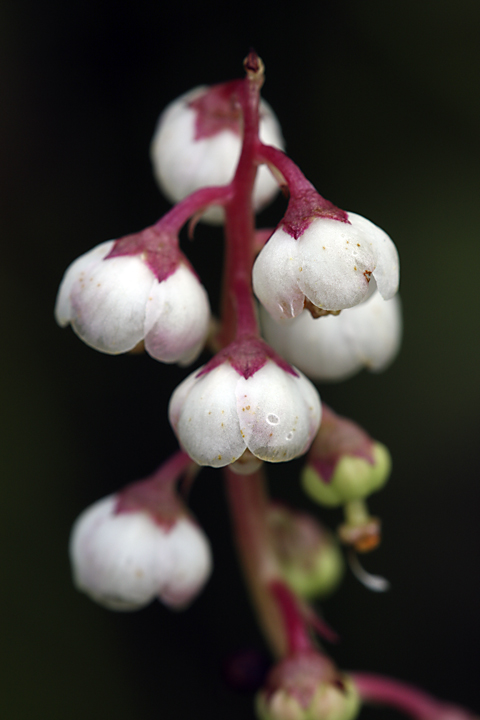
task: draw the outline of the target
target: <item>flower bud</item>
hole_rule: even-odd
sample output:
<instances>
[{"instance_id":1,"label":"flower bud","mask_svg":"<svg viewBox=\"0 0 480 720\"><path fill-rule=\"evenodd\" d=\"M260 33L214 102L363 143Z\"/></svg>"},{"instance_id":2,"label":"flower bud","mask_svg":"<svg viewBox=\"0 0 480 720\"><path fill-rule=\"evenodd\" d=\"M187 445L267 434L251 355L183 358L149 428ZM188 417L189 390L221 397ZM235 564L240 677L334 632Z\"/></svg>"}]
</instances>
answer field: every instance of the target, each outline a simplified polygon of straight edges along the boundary
<instances>
[{"instance_id":1,"label":"flower bud","mask_svg":"<svg viewBox=\"0 0 480 720\"><path fill-rule=\"evenodd\" d=\"M155 176L161 190L172 203L178 202L196 190L206 186L225 185L232 181L241 151L241 110L235 99L235 82L207 87L197 87L171 103L160 116L151 145L151 158ZM283 149L284 144L279 124L270 106L263 99L260 104L260 118L259 135L263 143ZM261 166L258 171L253 194L254 210L259 211L271 201L278 191L278 185L266 166ZM216 224L223 222L224 210L217 206L207 209L201 220Z\"/></svg>"},{"instance_id":2,"label":"flower bud","mask_svg":"<svg viewBox=\"0 0 480 720\"><path fill-rule=\"evenodd\" d=\"M360 699L355 686L349 677L338 672L332 662L327 658L314 651L307 651L285 659L276 665L270 673L263 689L257 694L256 707L258 720L355 720L360 709Z\"/></svg>"},{"instance_id":3,"label":"flower bud","mask_svg":"<svg viewBox=\"0 0 480 720\"><path fill-rule=\"evenodd\" d=\"M104 243L81 256L69 266L60 285L55 307L56 321L63 327L70 323L78 336L93 348L111 355L130 351L143 340L148 353L157 360L170 363L188 364L196 358L202 349L208 331L210 312L207 294L185 258L179 250L175 238L166 238L156 232L154 228L148 228L140 233Z\"/></svg>"},{"instance_id":4,"label":"flower bud","mask_svg":"<svg viewBox=\"0 0 480 720\"><path fill-rule=\"evenodd\" d=\"M282 506L274 505L269 509L267 521L274 551L279 562L280 570L284 580L297 596L307 599L323 597L334 591L341 580L344 569L343 556L333 535L316 520L306 513L294 512Z\"/></svg>"},{"instance_id":5,"label":"flower bud","mask_svg":"<svg viewBox=\"0 0 480 720\"><path fill-rule=\"evenodd\" d=\"M208 540L196 524L185 513L163 525L154 516L144 510L122 511L119 496L112 495L101 500L85 510L75 522L70 539L70 554L75 585L97 602L112 610L137 610L148 604L156 597L171 608L181 608L189 604L200 591L211 573L211 555Z\"/></svg>"},{"instance_id":6,"label":"flower bud","mask_svg":"<svg viewBox=\"0 0 480 720\"><path fill-rule=\"evenodd\" d=\"M369 284L373 276L380 295L386 300L391 298L397 293L399 278L399 262L395 245L385 232L366 219L354 213L342 213L340 218L325 216L308 218L297 228L287 221L287 214L258 256L253 269L253 288L257 297L275 319L282 320L295 317L301 313L306 305L314 310L316 315L335 312L355 306L370 296L373 286Z\"/></svg>"},{"instance_id":7,"label":"flower bud","mask_svg":"<svg viewBox=\"0 0 480 720\"><path fill-rule=\"evenodd\" d=\"M380 443L373 441L358 425L347 419L340 417L324 406L323 422L312 446L307 463L302 473L302 484L304 489L316 502L328 506L336 506L364 498L381 488L387 481L391 467L391 459L387 448Z\"/></svg>"},{"instance_id":8,"label":"flower bud","mask_svg":"<svg viewBox=\"0 0 480 720\"><path fill-rule=\"evenodd\" d=\"M313 318L310 312L305 310L295 319L276 322L262 306L261 311L261 320L263 332L266 339L287 361L292 363L314 380L319 381L339 381L350 377L364 368L376 372L383 371L393 361L399 350L402 331L401 306L399 295L385 301L377 290L371 297L352 308L344 310L337 316L331 314L320 319Z\"/></svg>"},{"instance_id":9,"label":"flower bud","mask_svg":"<svg viewBox=\"0 0 480 720\"><path fill-rule=\"evenodd\" d=\"M214 357L209 363L193 373L178 386L171 398L169 408L170 421L183 448L197 464L222 467L238 460L247 449L255 458L270 462L288 461L306 452L318 428L321 412L320 400L314 386L300 373L283 361L260 338L248 337L232 343Z\"/></svg>"}]
</instances>

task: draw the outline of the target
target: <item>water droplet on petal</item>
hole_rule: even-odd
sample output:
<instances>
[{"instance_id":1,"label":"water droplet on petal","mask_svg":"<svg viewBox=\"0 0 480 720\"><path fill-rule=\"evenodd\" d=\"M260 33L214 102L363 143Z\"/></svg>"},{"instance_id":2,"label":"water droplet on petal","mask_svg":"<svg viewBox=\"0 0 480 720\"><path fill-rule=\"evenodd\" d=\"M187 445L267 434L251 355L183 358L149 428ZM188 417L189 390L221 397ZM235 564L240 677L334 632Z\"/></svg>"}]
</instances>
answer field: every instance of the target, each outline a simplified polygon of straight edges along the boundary
<instances>
[{"instance_id":1,"label":"water droplet on petal","mask_svg":"<svg viewBox=\"0 0 480 720\"><path fill-rule=\"evenodd\" d=\"M274 425L278 424L280 421L279 417L275 414L273 413L271 413L267 415L266 419L269 424Z\"/></svg>"},{"instance_id":2,"label":"water droplet on petal","mask_svg":"<svg viewBox=\"0 0 480 720\"><path fill-rule=\"evenodd\" d=\"M286 440L289 441L293 439L293 432L289 432L286 436Z\"/></svg>"}]
</instances>

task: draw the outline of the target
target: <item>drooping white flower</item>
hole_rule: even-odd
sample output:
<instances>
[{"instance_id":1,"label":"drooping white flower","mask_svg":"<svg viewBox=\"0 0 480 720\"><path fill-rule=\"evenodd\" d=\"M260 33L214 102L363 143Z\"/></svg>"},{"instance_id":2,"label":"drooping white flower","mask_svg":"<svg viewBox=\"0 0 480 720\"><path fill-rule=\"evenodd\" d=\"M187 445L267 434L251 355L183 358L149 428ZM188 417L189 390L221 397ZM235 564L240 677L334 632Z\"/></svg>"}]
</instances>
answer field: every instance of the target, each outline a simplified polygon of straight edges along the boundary
<instances>
[{"instance_id":1,"label":"drooping white flower","mask_svg":"<svg viewBox=\"0 0 480 720\"><path fill-rule=\"evenodd\" d=\"M253 286L256 295L272 316L278 320L286 319L298 316L306 305L322 312L335 312L355 306L367 298L372 292L371 278L375 279L379 293L386 300L391 298L397 293L399 278L399 261L395 246L387 234L368 220L354 213L342 213L342 218L323 216L308 218L306 223L299 210L294 223L283 221L261 251L253 267Z\"/></svg>"},{"instance_id":2,"label":"drooping white flower","mask_svg":"<svg viewBox=\"0 0 480 720\"><path fill-rule=\"evenodd\" d=\"M169 408L170 421L184 450L200 465L220 467L233 463L248 449L256 458L271 462L287 461L306 452L318 429L321 413L320 399L314 387L302 374L283 361L261 339L249 338L236 341L223 350L206 365L186 378L172 395Z\"/></svg>"},{"instance_id":3,"label":"drooping white flower","mask_svg":"<svg viewBox=\"0 0 480 720\"><path fill-rule=\"evenodd\" d=\"M112 495L99 501L84 511L75 522L70 539L70 555L74 580L77 587L102 605L115 610L134 610L142 608L156 598L171 607L180 608L186 605L196 597L210 575L212 562L209 544L203 532L186 516L178 518L171 527L159 525L147 511L117 512L117 496Z\"/></svg>"},{"instance_id":4,"label":"drooping white flower","mask_svg":"<svg viewBox=\"0 0 480 720\"><path fill-rule=\"evenodd\" d=\"M58 292L55 309L56 320L63 327L70 324L78 336L93 348L105 353L116 354L131 350L143 339L147 353L162 362L187 364L195 359L203 347L208 330L210 315L208 298L205 290L174 243L163 243L156 249L155 242L159 239L149 228L141 233L114 241L105 242L86 253L73 262L66 271Z\"/></svg>"},{"instance_id":5,"label":"drooping white flower","mask_svg":"<svg viewBox=\"0 0 480 720\"><path fill-rule=\"evenodd\" d=\"M240 109L233 96L234 82L210 87L197 87L174 101L166 108L159 118L151 146L151 157L154 173L161 190L173 204L202 187L228 184L232 180L240 156L242 143ZM259 136L264 143L283 149L284 143L279 123L270 107L263 99L260 104L260 117ZM278 185L266 166L261 166L258 171L253 192L254 210L259 211L273 199L278 191ZM224 216L223 208L210 207L201 219L214 224L223 222Z\"/></svg>"},{"instance_id":6,"label":"drooping white flower","mask_svg":"<svg viewBox=\"0 0 480 720\"><path fill-rule=\"evenodd\" d=\"M277 323L262 307L261 314L261 322L264 335L269 344L289 362L301 369L308 377L320 381L336 381L343 380L355 374L364 368L376 372L384 370L395 358L400 347L402 332L401 304L398 294L389 300L385 300L376 291L370 298L352 308L343 311L337 316L330 315L315 320L307 310L294 319Z\"/></svg>"}]
</instances>

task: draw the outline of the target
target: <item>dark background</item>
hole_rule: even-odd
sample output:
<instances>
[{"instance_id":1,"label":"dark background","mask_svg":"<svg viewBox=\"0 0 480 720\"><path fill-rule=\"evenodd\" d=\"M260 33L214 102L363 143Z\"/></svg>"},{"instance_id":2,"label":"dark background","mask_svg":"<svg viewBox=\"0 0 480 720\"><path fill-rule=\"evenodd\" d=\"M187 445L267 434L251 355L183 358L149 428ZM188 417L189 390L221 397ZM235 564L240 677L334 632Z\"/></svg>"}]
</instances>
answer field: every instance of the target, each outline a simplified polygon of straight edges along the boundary
<instances>
[{"instance_id":1,"label":"dark background","mask_svg":"<svg viewBox=\"0 0 480 720\"><path fill-rule=\"evenodd\" d=\"M322 396L339 411L356 419L390 447L395 463L390 484L370 505L384 519L384 543L364 564L392 580L391 593L372 595L350 576L323 610L343 642L331 652L341 667L377 671L417 683L436 694L480 710L479 659L479 368L478 277L480 265L479 190L479 134L480 6L475 0L319 2L309 11L296 4L286 11L223 3L41 2L4 0L0 5L0 192L2 329L1 380L2 389L1 598L1 717L82 720L87 717L108 720L205 717L251 718L251 698L227 689L221 675L222 662L237 648L263 646L242 587L230 541L220 474L206 469L193 490L192 505L213 543L216 571L202 596L186 613L172 614L157 603L137 614L110 614L73 590L66 551L70 526L84 506L153 470L176 446L166 418L167 399L186 372L145 357L109 357L96 353L54 323L52 312L57 286L68 263L93 246L152 224L168 207L154 186L147 151L158 113L169 101L198 84L223 81L242 74L242 59L253 44L268 68L264 94L280 118L290 154L324 196L342 207L364 214L389 232L400 250L405 327L404 347L395 365L380 377L363 373L342 385L321 387ZM217 304L215 254L221 255L221 234L199 226L194 245L184 245ZM270 471L272 494L314 511L297 486L298 462ZM394 712L368 709L361 718L395 718ZM261 222L275 224L283 206L280 200ZM321 516L334 527L340 515L324 512Z\"/></svg>"}]
</instances>

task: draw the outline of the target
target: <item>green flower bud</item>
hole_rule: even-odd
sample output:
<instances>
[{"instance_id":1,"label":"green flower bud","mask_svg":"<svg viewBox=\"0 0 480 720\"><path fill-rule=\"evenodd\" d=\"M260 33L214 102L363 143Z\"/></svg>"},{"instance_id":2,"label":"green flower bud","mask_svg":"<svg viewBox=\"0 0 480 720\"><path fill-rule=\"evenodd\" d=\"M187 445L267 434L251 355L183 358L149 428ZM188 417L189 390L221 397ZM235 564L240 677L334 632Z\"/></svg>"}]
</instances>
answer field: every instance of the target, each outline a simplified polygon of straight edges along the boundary
<instances>
[{"instance_id":1,"label":"green flower bud","mask_svg":"<svg viewBox=\"0 0 480 720\"><path fill-rule=\"evenodd\" d=\"M307 463L302 474L302 483L305 490L314 500L321 504L332 507L363 499L384 485L390 473L391 461L388 449L380 443L376 442L357 424L336 414L324 404L322 408L322 423L308 455Z\"/></svg>"},{"instance_id":2,"label":"green flower bud","mask_svg":"<svg viewBox=\"0 0 480 720\"><path fill-rule=\"evenodd\" d=\"M294 512L280 505L270 507L268 514L268 526L272 544L278 560L283 579L294 593L305 599L324 597L336 589L343 575L344 569L344 560L338 544L334 536L315 519L306 513Z\"/></svg>"},{"instance_id":3,"label":"green flower bud","mask_svg":"<svg viewBox=\"0 0 480 720\"><path fill-rule=\"evenodd\" d=\"M329 659L314 651L309 651L285 659L273 668L267 679L266 685L256 696L256 709L258 720L354 720L358 715L360 708L359 694L352 680L347 676L339 673Z\"/></svg>"},{"instance_id":4,"label":"green flower bud","mask_svg":"<svg viewBox=\"0 0 480 720\"><path fill-rule=\"evenodd\" d=\"M391 471L391 458L388 450L382 443L374 442L371 451L372 461L353 455L343 455L336 464L334 472L330 479L326 479L322 474L321 463L308 463L302 473L302 484L304 489L310 497L320 504L332 507L356 500L365 498L385 485Z\"/></svg>"}]
</instances>

